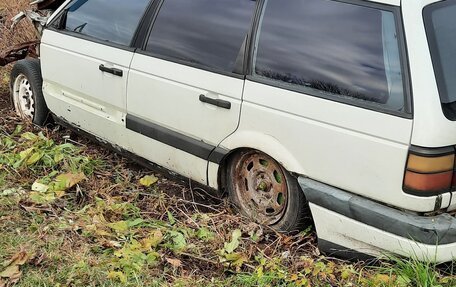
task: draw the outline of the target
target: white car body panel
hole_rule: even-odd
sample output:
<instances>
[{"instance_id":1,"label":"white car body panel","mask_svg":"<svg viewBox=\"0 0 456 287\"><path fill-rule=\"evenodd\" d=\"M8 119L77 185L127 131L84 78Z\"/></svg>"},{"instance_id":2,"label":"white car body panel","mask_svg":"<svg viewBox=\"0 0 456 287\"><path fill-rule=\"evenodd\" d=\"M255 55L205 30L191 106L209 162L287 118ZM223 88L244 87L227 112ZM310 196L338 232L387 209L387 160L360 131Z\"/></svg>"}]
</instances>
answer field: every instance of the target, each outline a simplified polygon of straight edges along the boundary
<instances>
[{"instance_id":1,"label":"white car body panel","mask_svg":"<svg viewBox=\"0 0 456 287\"><path fill-rule=\"evenodd\" d=\"M406 194L402 191L403 174L406 163L412 130L412 120L373 111L261 84L247 81L245 87L240 126L234 134L222 142L221 146L230 150L242 147L254 148L267 153L278 160L288 170L360 195L413 211L434 211L436 197L423 198Z\"/></svg>"},{"instance_id":2,"label":"white car body panel","mask_svg":"<svg viewBox=\"0 0 456 287\"><path fill-rule=\"evenodd\" d=\"M132 115L138 116L147 121L151 122L212 145L217 146L223 139L236 130L238 124L244 80L222 75L167 61L136 53L132 62L129 78L128 95L127 99L128 105L127 112ZM213 99L221 99L231 102L231 109L224 109L199 101L199 95L204 95Z\"/></svg>"},{"instance_id":3,"label":"white car body panel","mask_svg":"<svg viewBox=\"0 0 456 287\"><path fill-rule=\"evenodd\" d=\"M443 114L432 62L422 15L424 7L437 1L433 0L414 0L412 1L402 1L402 10L405 34L408 47L412 47L408 51L411 81L413 84L413 104L414 116L413 131L411 143L414 145L428 147L440 147L454 145L456 142L456 123L447 119Z\"/></svg>"},{"instance_id":4,"label":"white car body panel","mask_svg":"<svg viewBox=\"0 0 456 287\"><path fill-rule=\"evenodd\" d=\"M128 70L133 56L133 52L107 46L90 41L66 35L49 30L45 30L42 38L41 49L42 66L42 72L44 76L44 86L51 91L45 92L46 96L61 97L68 97L83 104L87 104L89 110L94 109L104 113L103 117L120 123L126 110L126 91L128 76ZM100 65L121 69L124 74L123 78L101 72L99 68ZM60 115L65 118L71 118L71 109ZM89 130L96 134L99 129ZM82 119L77 119L76 124ZM78 118L78 114L73 117Z\"/></svg>"}]
</instances>

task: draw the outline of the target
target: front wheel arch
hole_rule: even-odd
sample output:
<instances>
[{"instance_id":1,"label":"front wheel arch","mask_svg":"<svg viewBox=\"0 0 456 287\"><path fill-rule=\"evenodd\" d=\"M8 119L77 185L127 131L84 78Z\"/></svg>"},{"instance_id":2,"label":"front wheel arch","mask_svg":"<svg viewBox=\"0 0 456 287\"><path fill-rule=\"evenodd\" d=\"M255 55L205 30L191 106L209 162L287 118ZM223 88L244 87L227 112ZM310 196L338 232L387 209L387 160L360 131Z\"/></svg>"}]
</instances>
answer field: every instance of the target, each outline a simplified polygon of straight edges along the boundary
<instances>
[{"instance_id":1,"label":"front wheel arch","mask_svg":"<svg viewBox=\"0 0 456 287\"><path fill-rule=\"evenodd\" d=\"M43 95L42 86L43 81L41 71L40 59L28 58L27 59L21 60L15 63L10 75L10 98L13 106L18 114L25 120L31 120L35 125L43 126L50 120L50 114ZM33 114L26 116L27 113L22 112L18 109L17 96L16 86L18 78L23 77L29 84L31 96L30 97L33 101L32 106L33 104Z\"/></svg>"}]
</instances>

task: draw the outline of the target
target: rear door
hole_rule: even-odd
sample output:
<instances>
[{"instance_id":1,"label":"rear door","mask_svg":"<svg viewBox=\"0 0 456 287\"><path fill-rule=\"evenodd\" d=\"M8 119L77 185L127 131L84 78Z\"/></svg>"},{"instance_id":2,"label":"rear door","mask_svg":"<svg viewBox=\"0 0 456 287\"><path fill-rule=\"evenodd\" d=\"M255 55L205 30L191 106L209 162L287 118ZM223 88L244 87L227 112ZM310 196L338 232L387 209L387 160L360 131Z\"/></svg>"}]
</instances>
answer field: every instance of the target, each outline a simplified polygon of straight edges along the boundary
<instances>
[{"instance_id":1,"label":"rear door","mask_svg":"<svg viewBox=\"0 0 456 287\"><path fill-rule=\"evenodd\" d=\"M129 78L127 97L127 129L142 135L134 144L143 157L150 158L159 164L206 184L206 170L208 157L214 149L223 139L236 130L239 119L244 82L243 68L247 36L252 23L256 2L251 0L164 0L156 12L153 26L143 48L134 55ZM141 148L140 145L145 146L155 145L162 157L151 154L147 148Z\"/></svg>"},{"instance_id":2,"label":"rear door","mask_svg":"<svg viewBox=\"0 0 456 287\"><path fill-rule=\"evenodd\" d=\"M134 52L130 46L137 28L150 0L75 0L70 2L45 31L42 39L41 50L41 60L44 82L43 88L47 104L54 113L68 122L101 138L115 141L115 135L120 129L125 127L126 101L126 89L128 77L128 71Z\"/></svg>"}]
</instances>

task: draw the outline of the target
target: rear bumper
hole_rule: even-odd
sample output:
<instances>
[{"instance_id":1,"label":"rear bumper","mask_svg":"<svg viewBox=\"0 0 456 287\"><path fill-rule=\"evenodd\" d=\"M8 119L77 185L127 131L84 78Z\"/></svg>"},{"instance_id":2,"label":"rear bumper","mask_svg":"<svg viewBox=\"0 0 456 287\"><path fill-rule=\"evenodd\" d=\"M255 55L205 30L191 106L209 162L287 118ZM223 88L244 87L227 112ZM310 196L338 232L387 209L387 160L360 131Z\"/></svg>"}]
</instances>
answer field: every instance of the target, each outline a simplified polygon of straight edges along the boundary
<instances>
[{"instance_id":1,"label":"rear bumper","mask_svg":"<svg viewBox=\"0 0 456 287\"><path fill-rule=\"evenodd\" d=\"M348 258L358 253L377 256L390 252L423 260L438 262L446 262L456 259L456 218L447 214L430 217L426 217L398 210L307 178L299 177L299 183L309 202L318 235L320 248L323 252L337 254Z\"/></svg>"}]
</instances>

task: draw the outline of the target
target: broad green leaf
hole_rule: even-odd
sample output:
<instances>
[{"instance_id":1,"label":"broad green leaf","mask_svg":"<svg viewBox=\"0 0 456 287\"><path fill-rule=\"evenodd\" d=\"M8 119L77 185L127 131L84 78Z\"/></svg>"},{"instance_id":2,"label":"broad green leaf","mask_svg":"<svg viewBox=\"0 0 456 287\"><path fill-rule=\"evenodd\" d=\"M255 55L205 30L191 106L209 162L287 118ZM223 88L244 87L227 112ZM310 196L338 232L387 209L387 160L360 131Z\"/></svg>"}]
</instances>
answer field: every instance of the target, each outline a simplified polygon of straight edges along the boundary
<instances>
[{"instance_id":1,"label":"broad green leaf","mask_svg":"<svg viewBox=\"0 0 456 287\"><path fill-rule=\"evenodd\" d=\"M175 250L182 250L186 247L187 243L185 237L181 232L173 231L169 231L168 234L169 234L171 238L172 244L171 248Z\"/></svg>"},{"instance_id":2,"label":"broad green leaf","mask_svg":"<svg viewBox=\"0 0 456 287\"><path fill-rule=\"evenodd\" d=\"M214 233L208 230L207 228L203 227L199 229L198 230L196 234L198 238L204 240L204 241L208 241L214 238Z\"/></svg>"},{"instance_id":3,"label":"broad green leaf","mask_svg":"<svg viewBox=\"0 0 456 287\"><path fill-rule=\"evenodd\" d=\"M108 225L110 228L119 233L126 233L128 231L129 227L129 225L127 221L117 221L119 222L109 223Z\"/></svg>"},{"instance_id":4,"label":"broad green leaf","mask_svg":"<svg viewBox=\"0 0 456 287\"><path fill-rule=\"evenodd\" d=\"M2 190L4 191L0 192L0 196L7 196L15 194L19 191L18 190L14 188L9 188L11 189Z\"/></svg>"},{"instance_id":5,"label":"broad green leaf","mask_svg":"<svg viewBox=\"0 0 456 287\"><path fill-rule=\"evenodd\" d=\"M49 186L36 181L35 181L32 186L31 189L33 191L38 191L36 192L44 193L48 191L49 187Z\"/></svg>"},{"instance_id":6,"label":"broad green leaf","mask_svg":"<svg viewBox=\"0 0 456 287\"><path fill-rule=\"evenodd\" d=\"M225 259L232 265L237 267L241 267L248 259L246 255L242 253L231 253L225 255Z\"/></svg>"},{"instance_id":7,"label":"broad green leaf","mask_svg":"<svg viewBox=\"0 0 456 287\"><path fill-rule=\"evenodd\" d=\"M171 212L169 211L167 211L168 220L171 225L173 225L177 222L176 221L173 216Z\"/></svg>"},{"instance_id":8,"label":"broad green leaf","mask_svg":"<svg viewBox=\"0 0 456 287\"><path fill-rule=\"evenodd\" d=\"M149 176L144 176L144 177L140 179L140 184L146 187L149 187L154 184L158 181L158 178L154 176L151 176L147 175Z\"/></svg>"},{"instance_id":9,"label":"broad green leaf","mask_svg":"<svg viewBox=\"0 0 456 287\"><path fill-rule=\"evenodd\" d=\"M44 153L42 152L36 152L34 153L30 156L26 162L27 165L29 166L34 164L38 162L44 155Z\"/></svg>"},{"instance_id":10,"label":"broad green leaf","mask_svg":"<svg viewBox=\"0 0 456 287\"><path fill-rule=\"evenodd\" d=\"M17 125L13 133L13 136L17 135L22 131L23 127L22 125Z\"/></svg>"},{"instance_id":11,"label":"broad green leaf","mask_svg":"<svg viewBox=\"0 0 456 287\"><path fill-rule=\"evenodd\" d=\"M32 148L29 148L23 151L21 151L19 155L20 155L20 159L23 160L29 157L34 150L33 146Z\"/></svg>"},{"instance_id":12,"label":"broad green leaf","mask_svg":"<svg viewBox=\"0 0 456 287\"><path fill-rule=\"evenodd\" d=\"M54 156L54 162L57 163L58 163L64 159L65 157L63 153L56 153Z\"/></svg>"},{"instance_id":13,"label":"broad green leaf","mask_svg":"<svg viewBox=\"0 0 456 287\"><path fill-rule=\"evenodd\" d=\"M161 231L160 230L156 230L155 232L148 237L142 240L141 239L142 248L144 251L148 251L152 248L156 248L162 241L163 239L163 235Z\"/></svg>"},{"instance_id":14,"label":"broad green leaf","mask_svg":"<svg viewBox=\"0 0 456 287\"><path fill-rule=\"evenodd\" d=\"M128 225L128 227L133 227L139 225L144 222L144 220L140 218L138 218L136 219L131 221L127 221Z\"/></svg>"},{"instance_id":15,"label":"broad green leaf","mask_svg":"<svg viewBox=\"0 0 456 287\"><path fill-rule=\"evenodd\" d=\"M231 253L238 248L239 244L239 240L241 236L242 235L241 230L237 229L235 230L234 230L232 234L232 238L231 242L227 243L225 241L224 245L224 249L226 252L227 253Z\"/></svg>"},{"instance_id":16,"label":"broad green leaf","mask_svg":"<svg viewBox=\"0 0 456 287\"><path fill-rule=\"evenodd\" d=\"M148 265L156 265L158 262L159 257L160 259L160 254L154 251L147 253L146 261Z\"/></svg>"},{"instance_id":17,"label":"broad green leaf","mask_svg":"<svg viewBox=\"0 0 456 287\"><path fill-rule=\"evenodd\" d=\"M53 202L56 199L54 193L46 193L34 192L30 192L29 195L30 200L35 203L38 204L45 204Z\"/></svg>"},{"instance_id":18,"label":"broad green leaf","mask_svg":"<svg viewBox=\"0 0 456 287\"><path fill-rule=\"evenodd\" d=\"M38 136L30 132L26 132L22 134L21 137L27 140L28 140L32 141L37 139L38 137Z\"/></svg>"}]
</instances>

